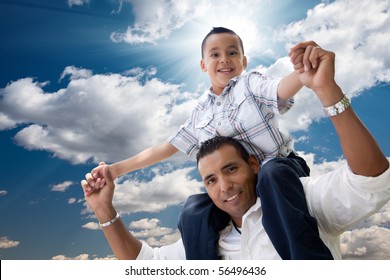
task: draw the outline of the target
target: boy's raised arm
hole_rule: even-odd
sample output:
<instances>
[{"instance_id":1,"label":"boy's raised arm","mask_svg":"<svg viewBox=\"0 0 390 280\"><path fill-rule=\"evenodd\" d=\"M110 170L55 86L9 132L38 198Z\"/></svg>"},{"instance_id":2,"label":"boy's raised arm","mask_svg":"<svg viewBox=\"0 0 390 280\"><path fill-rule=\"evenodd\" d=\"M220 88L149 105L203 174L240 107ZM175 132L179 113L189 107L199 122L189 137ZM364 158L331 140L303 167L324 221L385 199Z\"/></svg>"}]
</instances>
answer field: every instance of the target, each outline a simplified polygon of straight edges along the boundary
<instances>
[{"instance_id":1,"label":"boy's raised arm","mask_svg":"<svg viewBox=\"0 0 390 280\"><path fill-rule=\"evenodd\" d=\"M114 180L118 177L129 172L150 166L154 164L162 161L170 157L175 154L179 150L167 141L164 142L146 149L136 155L125 160L114 163L109 165L100 164L90 172L92 176L87 179L88 184L94 189L98 189L102 187L101 180L96 179L104 179L103 170L104 166L108 169L107 171Z\"/></svg>"}]
</instances>

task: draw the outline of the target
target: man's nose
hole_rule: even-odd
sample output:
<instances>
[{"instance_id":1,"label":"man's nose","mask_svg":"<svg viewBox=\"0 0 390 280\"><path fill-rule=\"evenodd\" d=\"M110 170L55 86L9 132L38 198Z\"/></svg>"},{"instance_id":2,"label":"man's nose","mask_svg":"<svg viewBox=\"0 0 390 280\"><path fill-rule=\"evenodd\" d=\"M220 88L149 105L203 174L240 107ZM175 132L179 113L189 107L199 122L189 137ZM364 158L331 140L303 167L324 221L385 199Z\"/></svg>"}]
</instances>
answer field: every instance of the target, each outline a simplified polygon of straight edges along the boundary
<instances>
[{"instance_id":1,"label":"man's nose","mask_svg":"<svg viewBox=\"0 0 390 280\"><path fill-rule=\"evenodd\" d=\"M221 180L220 178L220 190L223 192L228 192L229 190L232 186L232 185L231 181L226 178L222 178Z\"/></svg>"}]
</instances>

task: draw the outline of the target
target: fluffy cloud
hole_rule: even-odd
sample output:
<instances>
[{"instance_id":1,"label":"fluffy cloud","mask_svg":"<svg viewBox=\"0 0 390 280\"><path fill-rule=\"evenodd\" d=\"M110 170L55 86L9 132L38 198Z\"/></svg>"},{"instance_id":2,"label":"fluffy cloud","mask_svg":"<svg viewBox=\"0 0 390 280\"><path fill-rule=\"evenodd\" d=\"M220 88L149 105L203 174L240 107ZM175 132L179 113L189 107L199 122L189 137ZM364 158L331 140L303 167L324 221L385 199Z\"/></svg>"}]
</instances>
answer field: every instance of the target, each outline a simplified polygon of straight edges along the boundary
<instances>
[{"instance_id":1,"label":"fluffy cloud","mask_svg":"<svg viewBox=\"0 0 390 280\"><path fill-rule=\"evenodd\" d=\"M183 203L187 197L193 194L202 192L202 183L191 177L191 173L195 169L192 167L187 168L177 169L168 173L156 173L149 181L140 181L137 179L126 179L117 182L113 202L118 211L128 214L138 212L159 212L167 207Z\"/></svg>"},{"instance_id":2,"label":"fluffy cloud","mask_svg":"<svg viewBox=\"0 0 390 280\"><path fill-rule=\"evenodd\" d=\"M369 88L382 82L390 82L390 55L388 51L388 46L390 43L390 2L383 0L368 0L360 1L358 6L353 0L340 0L327 4L323 3L318 5L307 13L307 17L300 21L295 22L282 29L278 34L280 39L290 45L294 42L310 40L316 41L319 45L336 53L336 74L338 81L346 92L353 96L365 89Z\"/></svg>"},{"instance_id":3,"label":"fluffy cloud","mask_svg":"<svg viewBox=\"0 0 390 280\"><path fill-rule=\"evenodd\" d=\"M180 237L180 232L176 229L174 230L170 228L162 227L158 226L159 220L155 218L151 219L142 219L137 221L133 221L130 225L133 235L138 238L143 240L151 246L155 246L157 247L166 245L171 244L178 240Z\"/></svg>"},{"instance_id":4,"label":"fluffy cloud","mask_svg":"<svg viewBox=\"0 0 390 280\"><path fill-rule=\"evenodd\" d=\"M390 259L390 230L386 228L375 226L368 228L357 229L344 233L341 237L341 244L342 254L344 259L357 259L380 260L386 260Z\"/></svg>"},{"instance_id":5,"label":"fluffy cloud","mask_svg":"<svg viewBox=\"0 0 390 280\"><path fill-rule=\"evenodd\" d=\"M64 182L51 186L51 191L61 192L65 192L70 186L75 184L74 182L70 181L64 181Z\"/></svg>"},{"instance_id":6,"label":"fluffy cloud","mask_svg":"<svg viewBox=\"0 0 390 280\"><path fill-rule=\"evenodd\" d=\"M90 0L67 0L68 5L71 9L72 6L82 6L86 5L90 3Z\"/></svg>"},{"instance_id":7,"label":"fluffy cloud","mask_svg":"<svg viewBox=\"0 0 390 280\"><path fill-rule=\"evenodd\" d=\"M8 192L5 190L0 190L0 196L4 196L7 195Z\"/></svg>"},{"instance_id":8,"label":"fluffy cloud","mask_svg":"<svg viewBox=\"0 0 390 280\"><path fill-rule=\"evenodd\" d=\"M89 222L87 223L83 225L82 224L82 228L93 230L99 230L100 228L99 224L95 222Z\"/></svg>"},{"instance_id":9,"label":"fluffy cloud","mask_svg":"<svg viewBox=\"0 0 390 280\"><path fill-rule=\"evenodd\" d=\"M205 13L208 5L206 0L186 1L160 0L148 0L142 1L128 0L123 2L128 2L132 4L133 12L135 19L134 25L128 27L127 32L116 32L112 33L111 37L113 41L118 42L122 41L133 44L144 43L154 43L161 39L166 39L173 31L181 28L185 23L194 19Z\"/></svg>"},{"instance_id":10,"label":"fluffy cloud","mask_svg":"<svg viewBox=\"0 0 390 280\"><path fill-rule=\"evenodd\" d=\"M0 249L6 249L16 247L21 243L18 241L9 240L8 237L0 237Z\"/></svg>"},{"instance_id":11,"label":"fluffy cloud","mask_svg":"<svg viewBox=\"0 0 390 280\"><path fill-rule=\"evenodd\" d=\"M71 79L67 87L52 93L43 91L46 83L39 83L30 78L21 79L11 83L1 90L0 109L4 117L0 119L0 128L9 129L24 124L28 124L14 136L15 142L29 150L45 150L52 153L57 157L76 163L83 163L90 159L96 162L101 161L117 161L125 156L134 154L145 148L163 141L178 128L178 123L183 123L188 116L198 94L192 94L180 91L179 85L165 83L151 76L155 73L155 69L147 69L143 72L139 69L129 72L136 76L115 74L99 75L92 75L89 71L70 67L63 72L62 77L69 75Z\"/></svg>"}]
</instances>

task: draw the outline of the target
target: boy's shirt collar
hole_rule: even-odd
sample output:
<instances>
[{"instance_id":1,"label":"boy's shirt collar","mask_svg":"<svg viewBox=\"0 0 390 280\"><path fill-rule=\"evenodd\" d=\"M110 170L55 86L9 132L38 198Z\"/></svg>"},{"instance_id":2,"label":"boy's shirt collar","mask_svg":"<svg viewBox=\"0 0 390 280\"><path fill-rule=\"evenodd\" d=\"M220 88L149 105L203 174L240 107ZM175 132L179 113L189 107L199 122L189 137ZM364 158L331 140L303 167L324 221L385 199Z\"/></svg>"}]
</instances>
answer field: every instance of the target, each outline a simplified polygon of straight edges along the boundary
<instances>
[{"instance_id":1,"label":"boy's shirt collar","mask_svg":"<svg viewBox=\"0 0 390 280\"><path fill-rule=\"evenodd\" d=\"M239 75L229 80L229 83L224 89L220 96L226 95L230 91L231 87L233 87L241 77L243 75ZM213 90L212 85L209 89L209 97L212 97L214 99L219 96L213 92Z\"/></svg>"}]
</instances>

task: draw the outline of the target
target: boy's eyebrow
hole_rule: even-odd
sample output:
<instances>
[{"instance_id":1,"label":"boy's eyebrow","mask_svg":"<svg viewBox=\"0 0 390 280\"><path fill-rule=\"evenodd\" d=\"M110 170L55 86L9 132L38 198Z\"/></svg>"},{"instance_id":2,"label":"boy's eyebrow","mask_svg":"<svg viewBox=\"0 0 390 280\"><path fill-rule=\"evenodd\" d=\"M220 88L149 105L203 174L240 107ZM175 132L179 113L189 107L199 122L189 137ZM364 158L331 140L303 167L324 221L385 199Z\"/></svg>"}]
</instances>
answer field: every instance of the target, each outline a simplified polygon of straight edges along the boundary
<instances>
[{"instance_id":1,"label":"boy's eyebrow","mask_svg":"<svg viewBox=\"0 0 390 280\"><path fill-rule=\"evenodd\" d=\"M230 45L226 48L233 48L238 50L240 48L236 45ZM219 47L215 47L209 50L208 51L209 53L220 49Z\"/></svg>"}]
</instances>

